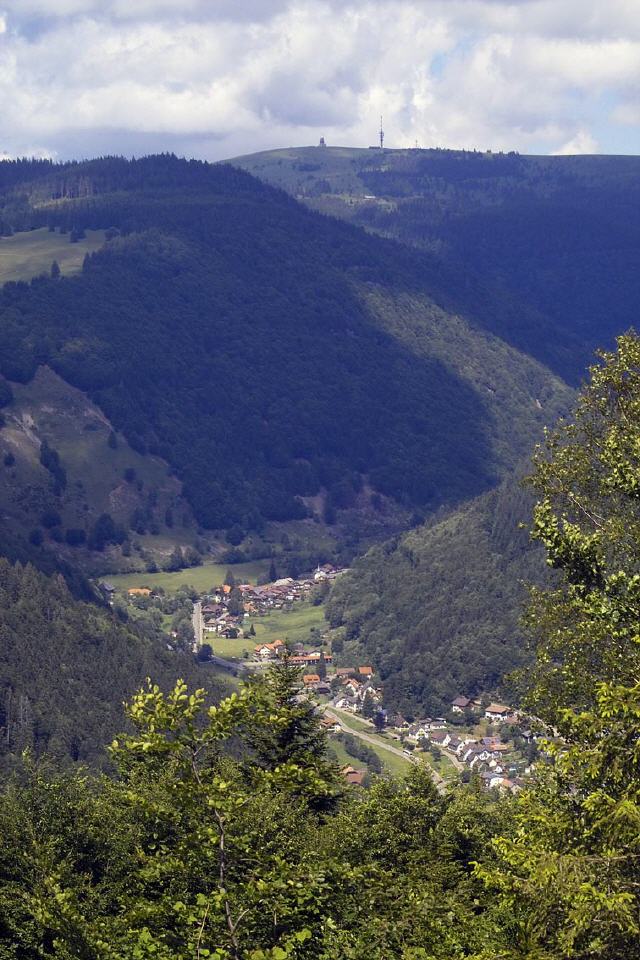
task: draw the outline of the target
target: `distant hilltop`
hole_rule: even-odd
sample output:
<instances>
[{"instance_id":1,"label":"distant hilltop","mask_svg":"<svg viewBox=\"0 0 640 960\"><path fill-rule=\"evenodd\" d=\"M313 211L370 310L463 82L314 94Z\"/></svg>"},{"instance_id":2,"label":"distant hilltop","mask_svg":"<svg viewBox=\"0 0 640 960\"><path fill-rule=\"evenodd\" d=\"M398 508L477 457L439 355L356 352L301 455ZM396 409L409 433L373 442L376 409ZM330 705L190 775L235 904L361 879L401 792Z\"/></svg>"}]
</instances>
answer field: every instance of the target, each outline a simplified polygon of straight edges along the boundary
<instances>
[{"instance_id":1,"label":"distant hilltop","mask_svg":"<svg viewBox=\"0 0 640 960\"><path fill-rule=\"evenodd\" d=\"M389 192L407 197L417 177L452 182L483 180L499 181L508 178L526 182L529 186L547 178L563 177L586 185L598 177L613 178L621 183L632 183L640 174L640 158L625 156L588 155L562 156L522 155L516 151L502 152L411 147L405 148L381 148L379 144L363 147L328 146L323 137L317 146L291 147L259 152L225 161L295 195L310 198L325 194L344 194L363 195L372 193L368 185L373 175L383 172L400 181Z\"/></svg>"}]
</instances>

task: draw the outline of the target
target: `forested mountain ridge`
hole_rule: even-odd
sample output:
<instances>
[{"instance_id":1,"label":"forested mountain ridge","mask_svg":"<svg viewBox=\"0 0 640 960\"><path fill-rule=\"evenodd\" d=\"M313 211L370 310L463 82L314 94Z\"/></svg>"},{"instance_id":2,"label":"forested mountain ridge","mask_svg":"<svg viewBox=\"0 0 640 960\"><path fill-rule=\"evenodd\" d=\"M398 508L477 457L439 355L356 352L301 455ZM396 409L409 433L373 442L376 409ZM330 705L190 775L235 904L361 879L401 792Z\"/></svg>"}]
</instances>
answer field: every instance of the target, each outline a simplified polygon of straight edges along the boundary
<instances>
[{"instance_id":1,"label":"forested mountain ridge","mask_svg":"<svg viewBox=\"0 0 640 960\"><path fill-rule=\"evenodd\" d=\"M81 277L41 278L29 284L6 284L0 298L0 369L9 379L28 381L42 362L92 398L136 450L164 456L184 482L184 492L203 526L218 528L238 523L247 531L266 519L282 520L307 514L301 498L335 489L346 502L364 482L407 505L431 511L444 502L454 503L488 488L520 458L543 423L552 421L569 397L562 383L529 359L434 305L429 293L439 271L399 246L304 209L286 196L231 167L206 165L165 156L136 161L102 160L51 168L41 164L19 189L12 183L5 197L5 212L18 204L31 225L74 230L109 226L111 239L103 250L87 258ZM396 304L411 297L413 334ZM510 423L501 415L505 395L514 397Z\"/></svg>"},{"instance_id":2,"label":"forested mountain ridge","mask_svg":"<svg viewBox=\"0 0 640 960\"><path fill-rule=\"evenodd\" d=\"M528 156L434 149L361 149L308 147L264 152L232 161L241 167L285 189L311 206L401 241L422 253L426 262L438 261L460 312L536 358L573 383L580 382L596 348L612 346L613 338L635 323L640 287L638 264L640 253L640 158L628 156ZM450 279L456 276L465 278L456 290Z\"/></svg>"},{"instance_id":3,"label":"forested mountain ridge","mask_svg":"<svg viewBox=\"0 0 640 960\"><path fill-rule=\"evenodd\" d=\"M396 539L374 547L335 583L326 613L333 628L341 627L345 638L334 645L346 663L359 656L375 661L384 685L386 706L410 716L440 715L457 695L473 696L498 689L506 673L524 664L529 657L519 619L526 596L525 583L542 583L546 576L540 549L532 549L525 527L529 525L532 499L517 479L512 478L475 500Z\"/></svg>"},{"instance_id":4,"label":"forested mountain ridge","mask_svg":"<svg viewBox=\"0 0 640 960\"><path fill-rule=\"evenodd\" d=\"M189 676L197 684L199 673L190 653L166 649L167 636L150 622L121 621L111 608L75 600L60 574L47 577L30 565L12 564L0 557L0 767L5 768L12 758L29 749L36 758L46 754L62 765L71 760L95 766L106 764L105 746L123 724L123 703L151 675L159 683L170 684L179 676ZM210 674L206 680L212 694L225 689L221 682Z\"/></svg>"}]
</instances>

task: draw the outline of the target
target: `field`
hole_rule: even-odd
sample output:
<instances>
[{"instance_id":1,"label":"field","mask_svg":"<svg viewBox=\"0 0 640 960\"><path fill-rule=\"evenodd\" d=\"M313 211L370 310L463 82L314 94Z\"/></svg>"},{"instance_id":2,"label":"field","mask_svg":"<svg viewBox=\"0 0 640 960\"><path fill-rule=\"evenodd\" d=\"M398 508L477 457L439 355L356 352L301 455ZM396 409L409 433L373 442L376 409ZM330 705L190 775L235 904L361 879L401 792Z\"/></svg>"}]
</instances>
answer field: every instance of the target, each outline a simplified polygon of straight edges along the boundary
<instances>
[{"instance_id":1,"label":"field","mask_svg":"<svg viewBox=\"0 0 640 960\"><path fill-rule=\"evenodd\" d=\"M391 753L383 748L367 742L366 746L370 747L379 758L383 766L383 773L396 777L404 777L408 772L411 765L409 761ZM341 766L350 765L357 769L361 769L367 766L362 760L355 758L348 754L343 744L335 737L330 737L328 743L329 749L334 752Z\"/></svg>"},{"instance_id":2,"label":"field","mask_svg":"<svg viewBox=\"0 0 640 960\"><path fill-rule=\"evenodd\" d=\"M375 735L375 729L371 724L359 719L344 711L332 707L332 709L339 718L341 724L344 728L364 732L371 736Z\"/></svg>"},{"instance_id":3,"label":"field","mask_svg":"<svg viewBox=\"0 0 640 960\"><path fill-rule=\"evenodd\" d=\"M315 606L308 603L298 602L288 611L275 611L252 621L256 632L255 642L271 642L276 639L289 640L294 643L298 642L307 643L311 629L316 628L323 631L327 628L323 605Z\"/></svg>"},{"instance_id":4,"label":"field","mask_svg":"<svg viewBox=\"0 0 640 960\"><path fill-rule=\"evenodd\" d=\"M118 589L123 591L129 588L139 586L160 587L169 593L177 592L185 583L201 593L209 591L213 585L221 585L228 569L231 569L237 582L256 583L258 578L267 574L269 566L268 559L230 566L226 564L205 563L201 566L186 569L173 573L162 572L154 573L137 573L109 575L107 579ZM256 633L258 628L256 623Z\"/></svg>"},{"instance_id":5,"label":"field","mask_svg":"<svg viewBox=\"0 0 640 960\"><path fill-rule=\"evenodd\" d=\"M412 765L411 761L389 751L382 744L384 738L380 736L381 746L365 740L367 746L371 747L378 756L382 762L386 772L394 776L404 776L409 770ZM375 731L372 726L340 712L340 722L345 730L351 729L363 731L371 736L376 737ZM356 762L352 760L352 765L357 766ZM393 746L399 746L394 743Z\"/></svg>"},{"instance_id":6,"label":"field","mask_svg":"<svg viewBox=\"0 0 640 960\"><path fill-rule=\"evenodd\" d=\"M253 623L256 633L256 637L246 637L242 639L227 639L210 634L210 640L205 633L205 641L210 643L215 653L223 657L242 657L245 650L250 652L258 642L271 642L277 638L294 643L308 643L311 629L316 628L322 630L327 626L324 617L323 607L300 602L294 605L290 611L276 611L249 621Z\"/></svg>"},{"instance_id":7,"label":"field","mask_svg":"<svg viewBox=\"0 0 640 960\"><path fill-rule=\"evenodd\" d=\"M382 748L369 743L367 745L371 747L381 760L385 771L393 776L404 777L408 772L412 765L409 761Z\"/></svg>"},{"instance_id":8,"label":"field","mask_svg":"<svg viewBox=\"0 0 640 960\"><path fill-rule=\"evenodd\" d=\"M0 284L10 281L28 280L43 273L49 273L53 260L57 261L63 275L71 275L80 271L86 253L95 251L104 244L104 231L86 231L86 238L75 243L71 243L68 234L62 235L57 232L50 232L47 227L0 238Z\"/></svg>"},{"instance_id":9,"label":"field","mask_svg":"<svg viewBox=\"0 0 640 960\"><path fill-rule=\"evenodd\" d=\"M456 779L458 775L458 771L443 751L437 760L431 755L429 751L419 750L416 751L416 755L439 773L441 777L446 780L452 779Z\"/></svg>"}]
</instances>

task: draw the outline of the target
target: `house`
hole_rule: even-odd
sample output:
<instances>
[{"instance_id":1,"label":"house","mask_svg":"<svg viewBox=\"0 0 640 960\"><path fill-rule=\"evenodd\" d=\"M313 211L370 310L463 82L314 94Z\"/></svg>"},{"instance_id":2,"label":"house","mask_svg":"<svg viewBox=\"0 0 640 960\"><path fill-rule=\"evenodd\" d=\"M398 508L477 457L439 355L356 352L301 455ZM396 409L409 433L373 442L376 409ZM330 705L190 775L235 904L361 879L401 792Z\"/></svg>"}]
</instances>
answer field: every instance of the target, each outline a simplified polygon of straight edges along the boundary
<instances>
[{"instance_id":1,"label":"house","mask_svg":"<svg viewBox=\"0 0 640 960\"><path fill-rule=\"evenodd\" d=\"M343 776L349 785L362 786L366 771L358 770L350 766L344 766L341 771Z\"/></svg>"},{"instance_id":2,"label":"house","mask_svg":"<svg viewBox=\"0 0 640 960\"><path fill-rule=\"evenodd\" d=\"M502 722L508 717L511 712L511 708L507 706L497 703L492 703L486 708L484 716L487 719L494 722Z\"/></svg>"},{"instance_id":3,"label":"house","mask_svg":"<svg viewBox=\"0 0 640 960\"><path fill-rule=\"evenodd\" d=\"M477 742L473 741L466 742L457 754L460 760L465 763L470 763L474 756L479 752Z\"/></svg>"},{"instance_id":4,"label":"house","mask_svg":"<svg viewBox=\"0 0 640 960\"><path fill-rule=\"evenodd\" d=\"M129 596L141 596L146 597L150 596L152 592L151 588L145 587L134 587L128 589L127 592Z\"/></svg>"},{"instance_id":5,"label":"house","mask_svg":"<svg viewBox=\"0 0 640 960\"><path fill-rule=\"evenodd\" d=\"M340 724L337 718L325 715L320 720L321 725L327 732L332 733L337 733L342 729Z\"/></svg>"},{"instance_id":6,"label":"house","mask_svg":"<svg viewBox=\"0 0 640 960\"><path fill-rule=\"evenodd\" d=\"M390 717L389 721L389 725L397 729L401 730L405 730L409 728L409 724L405 717L400 714L395 714Z\"/></svg>"},{"instance_id":7,"label":"house","mask_svg":"<svg viewBox=\"0 0 640 960\"><path fill-rule=\"evenodd\" d=\"M410 725L406 731L406 739L413 743L418 743L420 740L428 738L430 729L430 719L416 721Z\"/></svg>"},{"instance_id":8,"label":"house","mask_svg":"<svg viewBox=\"0 0 640 960\"><path fill-rule=\"evenodd\" d=\"M487 771L480 774L480 779L486 788L490 789L503 786L505 778L503 777L502 773L497 773L493 771Z\"/></svg>"},{"instance_id":9,"label":"house","mask_svg":"<svg viewBox=\"0 0 640 960\"><path fill-rule=\"evenodd\" d=\"M349 678L355 674L355 669L351 667L344 668L336 668L335 675L339 678Z\"/></svg>"},{"instance_id":10,"label":"house","mask_svg":"<svg viewBox=\"0 0 640 960\"><path fill-rule=\"evenodd\" d=\"M500 737L492 736L486 736L481 738L480 742L484 747L492 749L502 742Z\"/></svg>"},{"instance_id":11,"label":"house","mask_svg":"<svg viewBox=\"0 0 640 960\"><path fill-rule=\"evenodd\" d=\"M317 665L323 656L325 664L330 664L332 661L332 655L328 653L322 654L319 652L303 652L290 658L290 663L300 666L307 665Z\"/></svg>"},{"instance_id":12,"label":"house","mask_svg":"<svg viewBox=\"0 0 640 960\"><path fill-rule=\"evenodd\" d=\"M467 698L463 696L457 696L451 703L451 708L453 713L463 714L467 708L471 705L471 701Z\"/></svg>"},{"instance_id":13,"label":"house","mask_svg":"<svg viewBox=\"0 0 640 960\"><path fill-rule=\"evenodd\" d=\"M435 730L437 731L429 731L428 736L431 743L444 747L448 746L451 739L450 734L446 731Z\"/></svg>"},{"instance_id":14,"label":"house","mask_svg":"<svg viewBox=\"0 0 640 960\"><path fill-rule=\"evenodd\" d=\"M367 665L365 666L360 666L356 669L358 669L358 674L363 677L372 677L374 673L373 667Z\"/></svg>"},{"instance_id":15,"label":"house","mask_svg":"<svg viewBox=\"0 0 640 960\"><path fill-rule=\"evenodd\" d=\"M280 654L285 645L282 640L275 640L274 642L259 644L254 647L254 654L258 659L265 660L275 660Z\"/></svg>"},{"instance_id":16,"label":"house","mask_svg":"<svg viewBox=\"0 0 640 960\"><path fill-rule=\"evenodd\" d=\"M335 706L339 709L341 709L347 712L357 713L359 708L359 703L356 698L345 696L335 701Z\"/></svg>"},{"instance_id":17,"label":"house","mask_svg":"<svg viewBox=\"0 0 640 960\"><path fill-rule=\"evenodd\" d=\"M319 675L315 674L305 674L302 678L303 684L307 687L320 683L320 679Z\"/></svg>"},{"instance_id":18,"label":"house","mask_svg":"<svg viewBox=\"0 0 640 960\"><path fill-rule=\"evenodd\" d=\"M114 593L116 588L110 582L106 581L102 581L99 585L100 587L105 593L110 595Z\"/></svg>"}]
</instances>

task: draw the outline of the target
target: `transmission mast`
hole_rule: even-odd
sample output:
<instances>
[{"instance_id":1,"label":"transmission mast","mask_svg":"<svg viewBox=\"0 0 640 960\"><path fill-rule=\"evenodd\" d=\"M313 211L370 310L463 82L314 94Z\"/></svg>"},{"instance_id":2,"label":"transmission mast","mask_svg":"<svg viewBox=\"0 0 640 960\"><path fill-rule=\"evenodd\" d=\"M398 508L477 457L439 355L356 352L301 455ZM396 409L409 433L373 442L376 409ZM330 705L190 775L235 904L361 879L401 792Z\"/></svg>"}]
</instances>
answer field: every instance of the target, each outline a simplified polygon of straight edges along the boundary
<instances>
[{"instance_id":1,"label":"transmission mast","mask_svg":"<svg viewBox=\"0 0 640 960\"><path fill-rule=\"evenodd\" d=\"M384 137L383 124L383 119L381 115L380 120L380 129L379 133L380 145L380 149L383 150Z\"/></svg>"}]
</instances>

